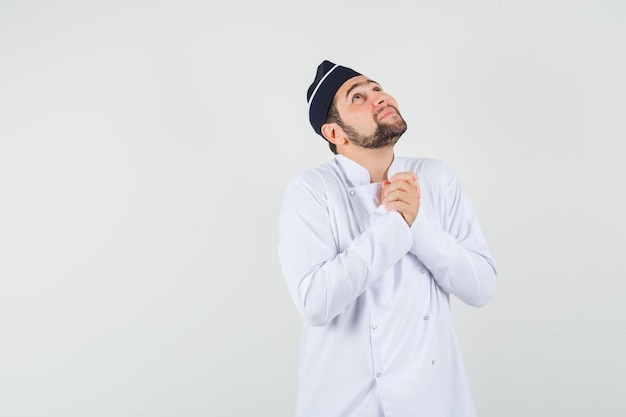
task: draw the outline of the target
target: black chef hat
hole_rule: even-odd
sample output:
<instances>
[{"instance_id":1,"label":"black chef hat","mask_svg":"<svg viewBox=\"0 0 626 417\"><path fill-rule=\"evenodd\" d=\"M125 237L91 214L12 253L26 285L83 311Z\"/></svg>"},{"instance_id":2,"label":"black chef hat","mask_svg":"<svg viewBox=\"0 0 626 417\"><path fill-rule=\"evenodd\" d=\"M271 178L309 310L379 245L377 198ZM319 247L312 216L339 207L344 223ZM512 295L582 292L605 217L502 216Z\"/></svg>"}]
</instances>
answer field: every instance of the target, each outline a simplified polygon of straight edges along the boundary
<instances>
[{"instance_id":1,"label":"black chef hat","mask_svg":"<svg viewBox=\"0 0 626 417\"><path fill-rule=\"evenodd\" d=\"M321 127L326 121L328 110L337 91L343 83L352 78L361 74L349 68L337 65L325 59L318 67L314 81L310 86L307 92L307 99L309 107L309 116L310 122L316 133L323 136L321 132Z\"/></svg>"}]
</instances>

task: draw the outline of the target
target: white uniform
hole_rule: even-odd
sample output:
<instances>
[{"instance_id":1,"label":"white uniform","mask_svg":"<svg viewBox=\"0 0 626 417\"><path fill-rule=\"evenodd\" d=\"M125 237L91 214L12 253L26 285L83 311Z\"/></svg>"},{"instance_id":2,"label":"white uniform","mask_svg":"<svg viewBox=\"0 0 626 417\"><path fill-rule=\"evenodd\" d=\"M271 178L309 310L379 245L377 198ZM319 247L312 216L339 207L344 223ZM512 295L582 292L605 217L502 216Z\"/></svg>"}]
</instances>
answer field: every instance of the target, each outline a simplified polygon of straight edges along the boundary
<instances>
[{"instance_id":1,"label":"white uniform","mask_svg":"<svg viewBox=\"0 0 626 417\"><path fill-rule=\"evenodd\" d=\"M339 155L329 162L301 173L287 186L280 214L279 255L284 276L295 303L303 318L297 406L296 417L356 417L377 416L398 417L476 416L455 336L450 310L449 293L476 307L485 304L494 292L497 273L470 202L464 197L458 179L444 164L434 159L396 157L387 172L390 179L396 172L411 171L417 173L421 192L419 213L410 228L397 211L387 212L379 201L381 183L370 183L369 171L348 158Z\"/></svg>"}]
</instances>

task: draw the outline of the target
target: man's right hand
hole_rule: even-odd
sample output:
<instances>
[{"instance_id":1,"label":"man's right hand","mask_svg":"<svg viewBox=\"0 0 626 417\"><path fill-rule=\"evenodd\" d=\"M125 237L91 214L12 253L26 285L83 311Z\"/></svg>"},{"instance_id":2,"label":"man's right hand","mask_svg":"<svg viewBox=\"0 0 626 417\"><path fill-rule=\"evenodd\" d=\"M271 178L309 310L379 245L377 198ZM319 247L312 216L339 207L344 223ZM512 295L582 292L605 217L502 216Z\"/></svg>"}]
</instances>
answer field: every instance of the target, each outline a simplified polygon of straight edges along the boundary
<instances>
[{"instance_id":1,"label":"man's right hand","mask_svg":"<svg viewBox=\"0 0 626 417\"><path fill-rule=\"evenodd\" d=\"M412 172L401 172L395 174L389 181L385 180L382 183L381 202L388 211L395 210L401 214L409 226L411 226L416 217L419 210L420 198L420 188L417 182L417 175Z\"/></svg>"}]
</instances>

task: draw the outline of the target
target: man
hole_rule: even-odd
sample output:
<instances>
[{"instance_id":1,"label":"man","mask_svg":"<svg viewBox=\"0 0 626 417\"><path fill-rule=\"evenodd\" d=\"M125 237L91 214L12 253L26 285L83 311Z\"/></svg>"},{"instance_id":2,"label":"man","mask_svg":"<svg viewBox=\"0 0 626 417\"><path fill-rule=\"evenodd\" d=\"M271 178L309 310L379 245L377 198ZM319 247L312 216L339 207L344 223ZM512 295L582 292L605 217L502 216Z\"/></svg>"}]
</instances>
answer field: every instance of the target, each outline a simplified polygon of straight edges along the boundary
<instances>
[{"instance_id":1,"label":"man","mask_svg":"<svg viewBox=\"0 0 626 417\"><path fill-rule=\"evenodd\" d=\"M307 93L311 125L329 144L336 156L329 162L300 173L287 186L280 214L279 257L288 288L303 319L298 397L296 415L300 417L426 416L476 416L453 328L449 297L450 293L472 306L483 306L494 292L497 273L473 210L453 172L442 163L433 159L394 156L394 145L407 128L396 101L376 82L349 68L325 61L318 66L315 78Z\"/></svg>"}]
</instances>

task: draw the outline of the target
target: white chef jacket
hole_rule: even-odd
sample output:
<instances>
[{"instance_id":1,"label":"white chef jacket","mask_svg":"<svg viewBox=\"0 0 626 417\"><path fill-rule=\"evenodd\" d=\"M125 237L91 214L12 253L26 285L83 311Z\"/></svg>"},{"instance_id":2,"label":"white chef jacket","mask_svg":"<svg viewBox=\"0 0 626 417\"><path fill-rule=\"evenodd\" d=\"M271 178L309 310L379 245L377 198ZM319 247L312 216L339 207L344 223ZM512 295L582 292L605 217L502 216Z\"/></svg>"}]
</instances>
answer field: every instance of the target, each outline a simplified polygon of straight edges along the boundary
<instances>
[{"instance_id":1,"label":"white chef jacket","mask_svg":"<svg viewBox=\"0 0 626 417\"><path fill-rule=\"evenodd\" d=\"M475 413L452 323L449 293L470 305L483 306L495 290L497 272L472 207L453 172L440 161L428 158L395 157L388 171L389 179L397 172L410 171L418 175L421 197L418 215L410 228L397 211L387 211L379 202L381 183L371 183L368 170L346 157L337 155L332 161L298 174L287 186L280 211L278 252L285 280L303 320L296 417L416 417L470 417Z\"/></svg>"}]
</instances>

